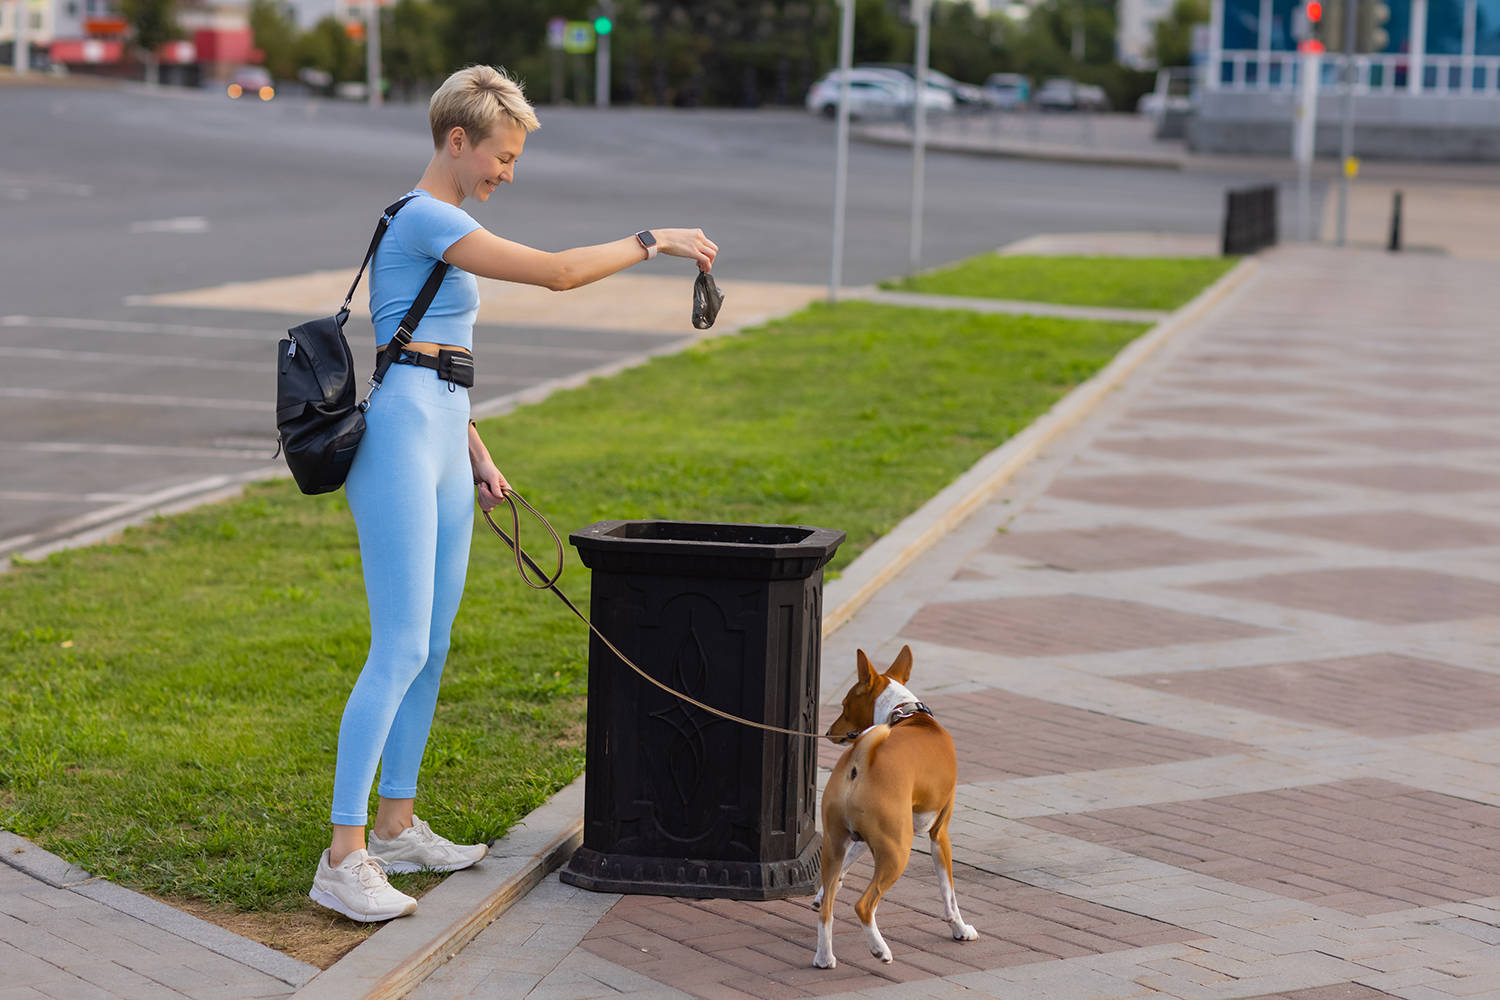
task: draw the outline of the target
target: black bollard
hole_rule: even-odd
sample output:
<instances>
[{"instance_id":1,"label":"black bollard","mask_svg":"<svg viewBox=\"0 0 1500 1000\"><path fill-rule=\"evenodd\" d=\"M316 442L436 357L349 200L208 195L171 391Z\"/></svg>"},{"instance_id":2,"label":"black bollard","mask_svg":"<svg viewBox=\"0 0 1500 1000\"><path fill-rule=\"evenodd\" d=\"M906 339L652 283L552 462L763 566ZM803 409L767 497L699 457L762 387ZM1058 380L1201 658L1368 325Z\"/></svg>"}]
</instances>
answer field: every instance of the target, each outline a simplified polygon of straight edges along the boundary
<instances>
[{"instance_id":1,"label":"black bollard","mask_svg":"<svg viewBox=\"0 0 1500 1000\"><path fill-rule=\"evenodd\" d=\"M1398 253L1401 249L1401 222L1403 194L1398 190L1394 192L1388 251Z\"/></svg>"}]
</instances>

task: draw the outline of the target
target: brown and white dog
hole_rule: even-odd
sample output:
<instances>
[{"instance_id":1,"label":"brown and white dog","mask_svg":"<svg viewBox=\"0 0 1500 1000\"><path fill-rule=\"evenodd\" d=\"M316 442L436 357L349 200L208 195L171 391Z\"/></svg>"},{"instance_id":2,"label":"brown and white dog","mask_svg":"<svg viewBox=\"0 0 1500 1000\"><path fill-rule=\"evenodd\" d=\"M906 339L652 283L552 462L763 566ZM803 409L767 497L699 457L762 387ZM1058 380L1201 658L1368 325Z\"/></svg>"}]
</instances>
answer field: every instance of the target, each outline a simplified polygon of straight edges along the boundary
<instances>
[{"instance_id":1,"label":"brown and white dog","mask_svg":"<svg viewBox=\"0 0 1500 1000\"><path fill-rule=\"evenodd\" d=\"M835 968L831 923L834 897L845 872L866 846L873 853L875 876L855 905L872 956L889 963L893 955L876 926L875 912L880 899L905 870L915 834L927 833L939 885L943 916L956 940L976 940L978 932L961 917L953 885L949 823L954 808L957 768L953 738L906 687L914 660L909 646L904 647L885 674L877 673L862 650L857 653L858 678L843 700L842 713L827 732L837 743L853 742L834 767L822 800L821 886L811 905L820 910L815 967Z\"/></svg>"}]
</instances>

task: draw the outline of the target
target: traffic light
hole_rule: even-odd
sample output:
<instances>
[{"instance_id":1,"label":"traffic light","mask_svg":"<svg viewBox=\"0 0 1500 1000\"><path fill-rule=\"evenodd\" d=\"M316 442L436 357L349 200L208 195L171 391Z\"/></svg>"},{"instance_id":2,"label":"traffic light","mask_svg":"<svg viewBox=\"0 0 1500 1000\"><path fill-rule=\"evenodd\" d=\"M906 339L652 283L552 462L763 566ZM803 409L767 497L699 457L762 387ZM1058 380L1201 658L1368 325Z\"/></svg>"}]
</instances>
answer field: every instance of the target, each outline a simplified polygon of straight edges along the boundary
<instances>
[{"instance_id":1,"label":"traffic light","mask_svg":"<svg viewBox=\"0 0 1500 1000\"><path fill-rule=\"evenodd\" d=\"M1380 0L1362 0L1357 9L1356 25L1357 41L1357 52L1383 52L1387 47L1389 40L1385 25L1390 17L1390 7Z\"/></svg>"},{"instance_id":2,"label":"traffic light","mask_svg":"<svg viewBox=\"0 0 1500 1000\"><path fill-rule=\"evenodd\" d=\"M594 21L594 27L595 31L598 36L608 36L612 31L613 25L611 19L606 16L599 16Z\"/></svg>"},{"instance_id":3,"label":"traffic light","mask_svg":"<svg viewBox=\"0 0 1500 1000\"><path fill-rule=\"evenodd\" d=\"M1325 46L1321 38L1324 15L1324 8L1321 0L1308 0L1305 4L1295 10L1293 14L1293 34L1298 43L1298 50L1302 52L1325 52Z\"/></svg>"}]
</instances>

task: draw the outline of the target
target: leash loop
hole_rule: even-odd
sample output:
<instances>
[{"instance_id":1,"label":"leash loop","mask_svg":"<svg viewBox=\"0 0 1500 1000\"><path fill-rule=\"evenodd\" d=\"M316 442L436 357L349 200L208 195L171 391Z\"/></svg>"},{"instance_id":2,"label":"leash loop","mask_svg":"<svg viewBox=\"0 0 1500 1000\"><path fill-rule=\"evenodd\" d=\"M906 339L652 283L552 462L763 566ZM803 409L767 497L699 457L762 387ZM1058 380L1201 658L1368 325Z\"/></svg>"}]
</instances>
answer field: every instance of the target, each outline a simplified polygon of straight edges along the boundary
<instances>
[{"instance_id":1,"label":"leash loop","mask_svg":"<svg viewBox=\"0 0 1500 1000\"><path fill-rule=\"evenodd\" d=\"M506 491L502 498L510 507L514 538L504 532L487 511L481 507L481 513L491 529L513 551L519 573L527 586L535 590L549 590L603 642L605 646L638 675L656 687L711 714L746 726L786 735L834 741L841 739L851 740L858 736L856 731L837 737L828 734L790 729L742 718L714 707L672 688L648 674L621 651L598 629L556 585L563 572L564 553L562 540L544 516L528 503L519 493L512 489ZM549 576L521 546L518 502L545 526L553 540L557 556L557 570Z\"/></svg>"}]
</instances>

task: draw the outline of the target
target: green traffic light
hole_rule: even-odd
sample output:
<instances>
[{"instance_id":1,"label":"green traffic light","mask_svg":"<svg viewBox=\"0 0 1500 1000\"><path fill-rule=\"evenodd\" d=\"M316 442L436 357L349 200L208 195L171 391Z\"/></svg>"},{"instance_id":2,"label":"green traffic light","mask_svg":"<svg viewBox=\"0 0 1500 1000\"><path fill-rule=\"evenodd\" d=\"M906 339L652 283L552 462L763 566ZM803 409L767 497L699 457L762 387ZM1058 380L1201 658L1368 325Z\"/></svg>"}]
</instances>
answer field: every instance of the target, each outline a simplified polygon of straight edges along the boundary
<instances>
[{"instance_id":1,"label":"green traffic light","mask_svg":"<svg viewBox=\"0 0 1500 1000\"><path fill-rule=\"evenodd\" d=\"M612 22L608 17L600 16L594 20L594 27L596 34L602 36L610 34L612 30Z\"/></svg>"}]
</instances>

